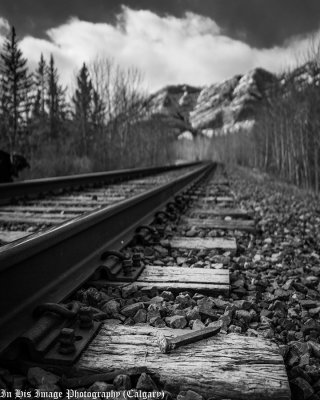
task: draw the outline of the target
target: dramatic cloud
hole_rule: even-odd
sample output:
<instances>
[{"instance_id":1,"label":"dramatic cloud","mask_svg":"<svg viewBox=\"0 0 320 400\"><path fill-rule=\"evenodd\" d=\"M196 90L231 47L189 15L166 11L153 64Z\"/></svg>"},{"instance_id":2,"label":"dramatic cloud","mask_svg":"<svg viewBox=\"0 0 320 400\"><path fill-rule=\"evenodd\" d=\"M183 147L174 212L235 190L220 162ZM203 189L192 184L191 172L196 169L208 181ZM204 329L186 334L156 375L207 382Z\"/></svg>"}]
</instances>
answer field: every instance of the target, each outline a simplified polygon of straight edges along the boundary
<instances>
[{"instance_id":1,"label":"dramatic cloud","mask_svg":"<svg viewBox=\"0 0 320 400\"><path fill-rule=\"evenodd\" d=\"M48 39L41 39L28 36L22 39L21 48L33 67L38 62L41 51L47 58L52 52L64 83L69 83L75 72L84 61L88 63L97 56L106 56L112 58L123 67L135 66L144 73L149 90L156 90L168 84L187 83L194 85L204 85L223 80L239 73L244 73L253 68L260 66L275 72L296 63L296 55L305 51L308 46L308 37L293 37L281 46L265 49L253 48L243 41L226 36L225 32L213 19L189 12L180 18L172 16L161 16L149 10L134 10L124 6L115 23L92 23L74 18L63 24L47 31ZM6 21L0 18L0 26L6 26Z\"/></svg>"},{"instance_id":2,"label":"dramatic cloud","mask_svg":"<svg viewBox=\"0 0 320 400\"><path fill-rule=\"evenodd\" d=\"M320 0L160 0L56 0L52 1L36 0L0 0L0 15L9 20L11 24L15 25L22 36L30 35L36 37L45 38L47 30L60 25L73 15L79 19L96 23L109 23L114 22L116 16L121 10L122 5L135 10L147 9L159 15L172 15L179 18L183 17L186 11L209 17L216 22L227 36L244 41L251 46L262 48L271 48L281 44L289 37L308 33L319 28L320 16Z\"/></svg>"}]
</instances>

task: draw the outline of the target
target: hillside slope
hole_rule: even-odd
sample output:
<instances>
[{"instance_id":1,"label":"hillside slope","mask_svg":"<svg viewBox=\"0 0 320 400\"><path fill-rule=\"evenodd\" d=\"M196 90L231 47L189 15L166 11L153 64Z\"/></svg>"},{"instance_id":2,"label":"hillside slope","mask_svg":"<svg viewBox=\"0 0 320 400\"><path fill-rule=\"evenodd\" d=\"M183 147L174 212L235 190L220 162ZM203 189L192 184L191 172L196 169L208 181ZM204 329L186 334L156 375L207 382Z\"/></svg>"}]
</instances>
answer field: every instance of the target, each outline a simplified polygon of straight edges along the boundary
<instances>
[{"instance_id":1,"label":"hillside slope","mask_svg":"<svg viewBox=\"0 0 320 400\"><path fill-rule=\"evenodd\" d=\"M320 70L315 64L311 63L306 64L279 76L261 68L254 69L243 75L237 75L223 82L210 85L203 88L199 88L186 85L167 86L149 97L149 109L153 119L158 119L176 134L188 131L194 134L205 133L211 133L216 130L235 130L241 127L248 127L253 125L262 105L273 91L284 94L291 83L298 89L306 85L320 84Z\"/></svg>"}]
</instances>

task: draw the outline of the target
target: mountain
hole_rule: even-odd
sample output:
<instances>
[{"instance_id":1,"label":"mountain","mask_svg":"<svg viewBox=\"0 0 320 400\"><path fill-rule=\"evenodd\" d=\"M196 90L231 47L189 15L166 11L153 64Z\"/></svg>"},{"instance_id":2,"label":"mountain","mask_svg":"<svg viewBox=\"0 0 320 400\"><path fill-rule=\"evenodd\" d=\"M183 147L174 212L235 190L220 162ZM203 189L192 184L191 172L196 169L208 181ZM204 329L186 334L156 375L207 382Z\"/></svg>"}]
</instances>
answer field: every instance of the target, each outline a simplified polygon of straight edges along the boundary
<instances>
[{"instance_id":1,"label":"mountain","mask_svg":"<svg viewBox=\"0 0 320 400\"><path fill-rule=\"evenodd\" d=\"M190 112L195 108L201 89L186 85L171 85L160 90L148 98L148 108L153 120L157 119L160 120L162 124L167 124L169 128L178 134L187 131L194 132L190 119Z\"/></svg>"},{"instance_id":2,"label":"mountain","mask_svg":"<svg viewBox=\"0 0 320 400\"><path fill-rule=\"evenodd\" d=\"M237 75L221 83L213 84L203 88L199 88L186 85L167 86L149 97L150 116L154 119L158 119L177 135L187 131L195 135L200 133L209 134L217 130L236 130L242 127L249 127L253 125L260 108L271 92L275 91L285 93L290 84L294 84L297 89L313 84L320 85L320 70L317 64L309 62L289 72L280 75L276 75L261 68L256 68L243 75Z\"/></svg>"}]
</instances>

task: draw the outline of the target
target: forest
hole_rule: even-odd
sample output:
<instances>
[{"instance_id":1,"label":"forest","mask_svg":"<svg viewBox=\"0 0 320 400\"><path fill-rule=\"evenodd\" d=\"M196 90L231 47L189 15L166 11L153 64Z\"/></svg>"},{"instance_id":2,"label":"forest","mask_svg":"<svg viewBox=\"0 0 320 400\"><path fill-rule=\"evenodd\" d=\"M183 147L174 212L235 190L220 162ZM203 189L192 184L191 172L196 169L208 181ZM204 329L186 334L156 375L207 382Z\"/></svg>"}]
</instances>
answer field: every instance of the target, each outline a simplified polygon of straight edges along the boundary
<instances>
[{"instance_id":1,"label":"forest","mask_svg":"<svg viewBox=\"0 0 320 400\"><path fill-rule=\"evenodd\" d=\"M41 55L36 70L30 73L27 61L19 47L19 42L14 26L6 39L0 54L0 148L11 154L18 153L23 154L31 166L30 170L23 171L22 176L29 178L45 177L116 169L164 164L173 162L176 157L173 150L175 138L158 124L153 123L148 116L149 111L141 73L133 68L123 69L112 60L105 58L97 58L89 65L83 64L75 79L74 90L63 86L60 82L59 74L53 55L48 60Z\"/></svg>"}]
</instances>

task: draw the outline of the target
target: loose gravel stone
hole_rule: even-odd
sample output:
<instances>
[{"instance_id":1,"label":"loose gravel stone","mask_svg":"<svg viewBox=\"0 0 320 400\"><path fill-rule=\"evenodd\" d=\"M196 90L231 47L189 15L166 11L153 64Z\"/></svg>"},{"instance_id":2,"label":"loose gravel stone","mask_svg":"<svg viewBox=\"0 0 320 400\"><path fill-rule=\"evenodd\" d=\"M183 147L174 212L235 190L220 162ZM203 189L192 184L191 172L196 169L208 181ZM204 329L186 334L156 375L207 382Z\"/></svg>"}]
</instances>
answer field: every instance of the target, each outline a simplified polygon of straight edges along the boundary
<instances>
[{"instance_id":1,"label":"loose gravel stone","mask_svg":"<svg viewBox=\"0 0 320 400\"><path fill-rule=\"evenodd\" d=\"M158 391L157 385L155 383L149 375L145 373L142 373L138 380L136 387L136 389L139 389L146 392Z\"/></svg>"},{"instance_id":2,"label":"loose gravel stone","mask_svg":"<svg viewBox=\"0 0 320 400\"><path fill-rule=\"evenodd\" d=\"M133 319L135 323L145 323L147 320L147 311L144 309L139 309L134 316Z\"/></svg>"},{"instance_id":3,"label":"loose gravel stone","mask_svg":"<svg viewBox=\"0 0 320 400\"><path fill-rule=\"evenodd\" d=\"M173 316L165 318L165 321L167 325L171 328L178 329L182 329L186 327L187 325L187 321L185 317L177 315L176 315L174 316Z\"/></svg>"},{"instance_id":4,"label":"loose gravel stone","mask_svg":"<svg viewBox=\"0 0 320 400\"><path fill-rule=\"evenodd\" d=\"M101 310L107 314L109 316L113 317L118 315L120 311L121 306L119 302L115 300L111 300L102 305Z\"/></svg>"},{"instance_id":5,"label":"loose gravel stone","mask_svg":"<svg viewBox=\"0 0 320 400\"><path fill-rule=\"evenodd\" d=\"M51 385L55 385L59 382L60 378L60 377L39 367L31 367L33 368L29 368L27 376L28 381L30 385L36 388L38 388L42 385L51 386Z\"/></svg>"},{"instance_id":6,"label":"loose gravel stone","mask_svg":"<svg viewBox=\"0 0 320 400\"><path fill-rule=\"evenodd\" d=\"M196 319L195 321L194 319L192 326L192 330L197 330L205 328L205 324L202 323L200 319Z\"/></svg>"},{"instance_id":7,"label":"loose gravel stone","mask_svg":"<svg viewBox=\"0 0 320 400\"><path fill-rule=\"evenodd\" d=\"M177 296L175 300L176 302L176 303L180 304L182 308L186 308L192 305L193 302L189 294L181 294Z\"/></svg>"},{"instance_id":8,"label":"loose gravel stone","mask_svg":"<svg viewBox=\"0 0 320 400\"><path fill-rule=\"evenodd\" d=\"M173 293L169 291L163 291L160 295L161 298L163 298L163 300L168 301L174 301L175 297Z\"/></svg>"},{"instance_id":9,"label":"loose gravel stone","mask_svg":"<svg viewBox=\"0 0 320 400\"><path fill-rule=\"evenodd\" d=\"M109 392L116 389L115 388L114 385L104 382L99 382L99 381L94 383L89 387L88 391L95 392Z\"/></svg>"},{"instance_id":10,"label":"loose gravel stone","mask_svg":"<svg viewBox=\"0 0 320 400\"><path fill-rule=\"evenodd\" d=\"M132 388L132 384L131 381L130 376L122 374L121 374L117 376L116 376L113 382L114 387L119 391L122 390L128 390Z\"/></svg>"},{"instance_id":11,"label":"loose gravel stone","mask_svg":"<svg viewBox=\"0 0 320 400\"><path fill-rule=\"evenodd\" d=\"M121 310L121 314L126 316L129 317L133 317L139 309L144 309L144 305L142 302L138 302L127 306L122 309Z\"/></svg>"},{"instance_id":12,"label":"loose gravel stone","mask_svg":"<svg viewBox=\"0 0 320 400\"><path fill-rule=\"evenodd\" d=\"M201 317L199 311L199 307L197 306L193 307L195 308L189 309L186 313L186 317L188 321L196 320L197 319L201 320Z\"/></svg>"},{"instance_id":13,"label":"loose gravel stone","mask_svg":"<svg viewBox=\"0 0 320 400\"><path fill-rule=\"evenodd\" d=\"M177 400L203 400L203 397L199 394L191 390L189 390L186 392L184 391L179 393L177 397Z\"/></svg>"},{"instance_id":14,"label":"loose gravel stone","mask_svg":"<svg viewBox=\"0 0 320 400\"><path fill-rule=\"evenodd\" d=\"M127 298L131 295L139 291L137 285L133 284L131 284L122 288L122 296L123 298Z\"/></svg>"},{"instance_id":15,"label":"loose gravel stone","mask_svg":"<svg viewBox=\"0 0 320 400\"><path fill-rule=\"evenodd\" d=\"M150 318L149 322L150 324L151 325L158 328L162 328L166 327L166 323L165 322L160 316L158 316Z\"/></svg>"},{"instance_id":16,"label":"loose gravel stone","mask_svg":"<svg viewBox=\"0 0 320 400\"><path fill-rule=\"evenodd\" d=\"M307 381L300 377L298 377L290 381L290 385L293 397L293 399L298 399L305 400L309 399L313 395L314 391L312 387Z\"/></svg>"}]
</instances>

